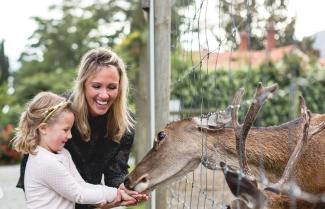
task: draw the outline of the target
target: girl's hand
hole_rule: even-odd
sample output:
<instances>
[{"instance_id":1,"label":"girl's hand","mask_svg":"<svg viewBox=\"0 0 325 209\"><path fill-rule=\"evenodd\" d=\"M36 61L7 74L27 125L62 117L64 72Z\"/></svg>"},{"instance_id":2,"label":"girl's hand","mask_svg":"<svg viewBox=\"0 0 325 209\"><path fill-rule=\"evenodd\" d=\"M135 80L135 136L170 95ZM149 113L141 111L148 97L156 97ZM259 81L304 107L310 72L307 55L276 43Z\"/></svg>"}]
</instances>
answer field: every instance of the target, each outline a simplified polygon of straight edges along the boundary
<instances>
[{"instance_id":1,"label":"girl's hand","mask_svg":"<svg viewBox=\"0 0 325 209\"><path fill-rule=\"evenodd\" d=\"M116 207L121 205L122 199L121 193L119 192L119 188L117 191L117 194L115 198L112 202L108 203L104 203L98 204L95 206L102 209L107 209Z\"/></svg>"},{"instance_id":2,"label":"girl's hand","mask_svg":"<svg viewBox=\"0 0 325 209\"><path fill-rule=\"evenodd\" d=\"M121 206L135 205L137 203L137 199L136 199L129 195L123 190L121 189L117 189L117 194L115 198L112 202L108 203L104 203L96 205L96 207L98 207L102 209L107 209L116 207Z\"/></svg>"},{"instance_id":3,"label":"girl's hand","mask_svg":"<svg viewBox=\"0 0 325 209\"><path fill-rule=\"evenodd\" d=\"M135 204L132 205L135 205L144 201L146 201L151 197L146 193L139 193L135 191L131 190L128 190L124 185L124 183L122 183L119 187L119 189L121 189L125 191L129 196L131 196L136 199L136 200Z\"/></svg>"},{"instance_id":4,"label":"girl's hand","mask_svg":"<svg viewBox=\"0 0 325 209\"><path fill-rule=\"evenodd\" d=\"M134 197L129 195L126 191L122 189L118 189L119 193L120 192L122 200L121 204L122 206L133 205L137 204L138 200Z\"/></svg>"}]
</instances>

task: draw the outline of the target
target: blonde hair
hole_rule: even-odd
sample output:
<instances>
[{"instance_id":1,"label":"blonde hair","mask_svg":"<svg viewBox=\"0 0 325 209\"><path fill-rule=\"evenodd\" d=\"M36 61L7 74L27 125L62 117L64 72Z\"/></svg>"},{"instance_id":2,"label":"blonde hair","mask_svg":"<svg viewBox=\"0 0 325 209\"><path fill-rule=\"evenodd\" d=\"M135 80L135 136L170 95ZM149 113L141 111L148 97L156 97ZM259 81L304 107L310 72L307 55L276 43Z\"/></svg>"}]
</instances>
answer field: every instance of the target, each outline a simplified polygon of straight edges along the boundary
<instances>
[{"instance_id":1,"label":"blonde hair","mask_svg":"<svg viewBox=\"0 0 325 209\"><path fill-rule=\"evenodd\" d=\"M35 154L35 149L40 142L40 140L38 128L41 123L46 123L51 124L55 122L60 114L65 111L73 112L71 108L71 102L66 102L65 98L59 96L53 93L49 92L40 92L29 102L26 105L26 110L21 115L16 133L12 140L13 146L16 151L21 152L25 154Z\"/></svg>"},{"instance_id":2,"label":"blonde hair","mask_svg":"<svg viewBox=\"0 0 325 209\"><path fill-rule=\"evenodd\" d=\"M115 101L108 111L107 124L106 123L107 135L117 142L119 142L126 131L130 132L132 127L134 129L134 122L127 108L128 80L124 63L121 58L109 49L103 48L89 50L82 58L73 90L73 106L77 114L75 124L84 141L89 141L91 133L90 126L88 122L88 117L89 113L84 90L85 90L85 83L90 76L106 67L113 66L117 68L120 77L119 84L119 90L118 95Z\"/></svg>"}]
</instances>

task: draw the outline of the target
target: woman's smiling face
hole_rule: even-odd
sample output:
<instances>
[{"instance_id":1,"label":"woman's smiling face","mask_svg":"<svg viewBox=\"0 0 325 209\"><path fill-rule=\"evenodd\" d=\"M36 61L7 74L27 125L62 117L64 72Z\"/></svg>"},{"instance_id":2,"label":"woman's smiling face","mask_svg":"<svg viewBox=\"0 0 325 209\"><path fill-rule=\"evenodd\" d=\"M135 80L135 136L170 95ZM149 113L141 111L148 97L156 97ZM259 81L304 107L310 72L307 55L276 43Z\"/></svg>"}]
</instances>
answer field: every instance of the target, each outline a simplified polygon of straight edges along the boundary
<instances>
[{"instance_id":1,"label":"woman's smiling face","mask_svg":"<svg viewBox=\"0 0 325 209\"><path fill-rule=\"evenodd\" d=\"M87 79L85 83L85 95L89 112L91 116L98 116L106 114L109 109L115 101L118 96L119 92L119 82L120 78L118 70L115 66L105 66L107 67L102 67Z\"/></svg>"}]
</instances>

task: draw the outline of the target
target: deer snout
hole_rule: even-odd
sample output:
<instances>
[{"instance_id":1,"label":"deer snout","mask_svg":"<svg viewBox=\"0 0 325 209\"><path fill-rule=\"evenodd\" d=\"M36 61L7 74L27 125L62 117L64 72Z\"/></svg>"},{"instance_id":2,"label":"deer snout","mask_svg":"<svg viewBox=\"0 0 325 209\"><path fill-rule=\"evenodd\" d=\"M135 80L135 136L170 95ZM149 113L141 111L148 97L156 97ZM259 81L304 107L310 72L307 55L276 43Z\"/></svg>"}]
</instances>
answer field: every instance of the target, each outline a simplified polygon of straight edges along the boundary
<instances>
[{"instance_id":1,"label":"deer snout","mask_svg":"<svg viewBox=\"0 0 325 209\"><path fill-rule=\"evenodd\" d=\"M124 184L127 189L133 190L138 192L142 192L148 189L149 185L149 183L148 174L145 174L143 175L134 181L133 182L129 175L125 179Z\"/></svg>"}]
</instances>

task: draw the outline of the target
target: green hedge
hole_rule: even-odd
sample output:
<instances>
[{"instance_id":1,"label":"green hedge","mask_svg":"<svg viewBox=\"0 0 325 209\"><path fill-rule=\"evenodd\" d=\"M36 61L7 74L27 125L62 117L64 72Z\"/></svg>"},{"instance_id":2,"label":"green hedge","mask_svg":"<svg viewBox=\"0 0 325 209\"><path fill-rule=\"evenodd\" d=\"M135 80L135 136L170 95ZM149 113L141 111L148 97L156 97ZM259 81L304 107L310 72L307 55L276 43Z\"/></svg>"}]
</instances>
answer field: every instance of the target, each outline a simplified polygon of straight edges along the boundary
<instances>
[{"instance_id":1,"label":"green hedge","mask_svg":"<svg viewBox=\"0 0 325 209\"><path fill-rule=\"evenodd\" d=\"M249 101L253 96L258 82L262 82L264 86L274 83L279 83L279 90L265 103L257 117L255 125L276 125L280 123L286 122L291 119L297 117L299 95L303 95L306 101L307 107L313 112L325 113L325 108L322 99L325 94L325 70L316 64L306 64L302 67L298 58L294 56L287 56L282 64L266 63L258 69L250 69L246 68L234 70L203 70L198 67L192 67L184 61L174 58L172 64L172 75L171 98L181 100L182 108L186 113L183 117L191 116L186 110L200 109L202 113L213 110L221 110L226 108L230 103L237 89L241 87L245 87L245 93L243 97L240 112L240 117L242 120L244 112L246 113Z\"/></svg>"}]
</instances>

